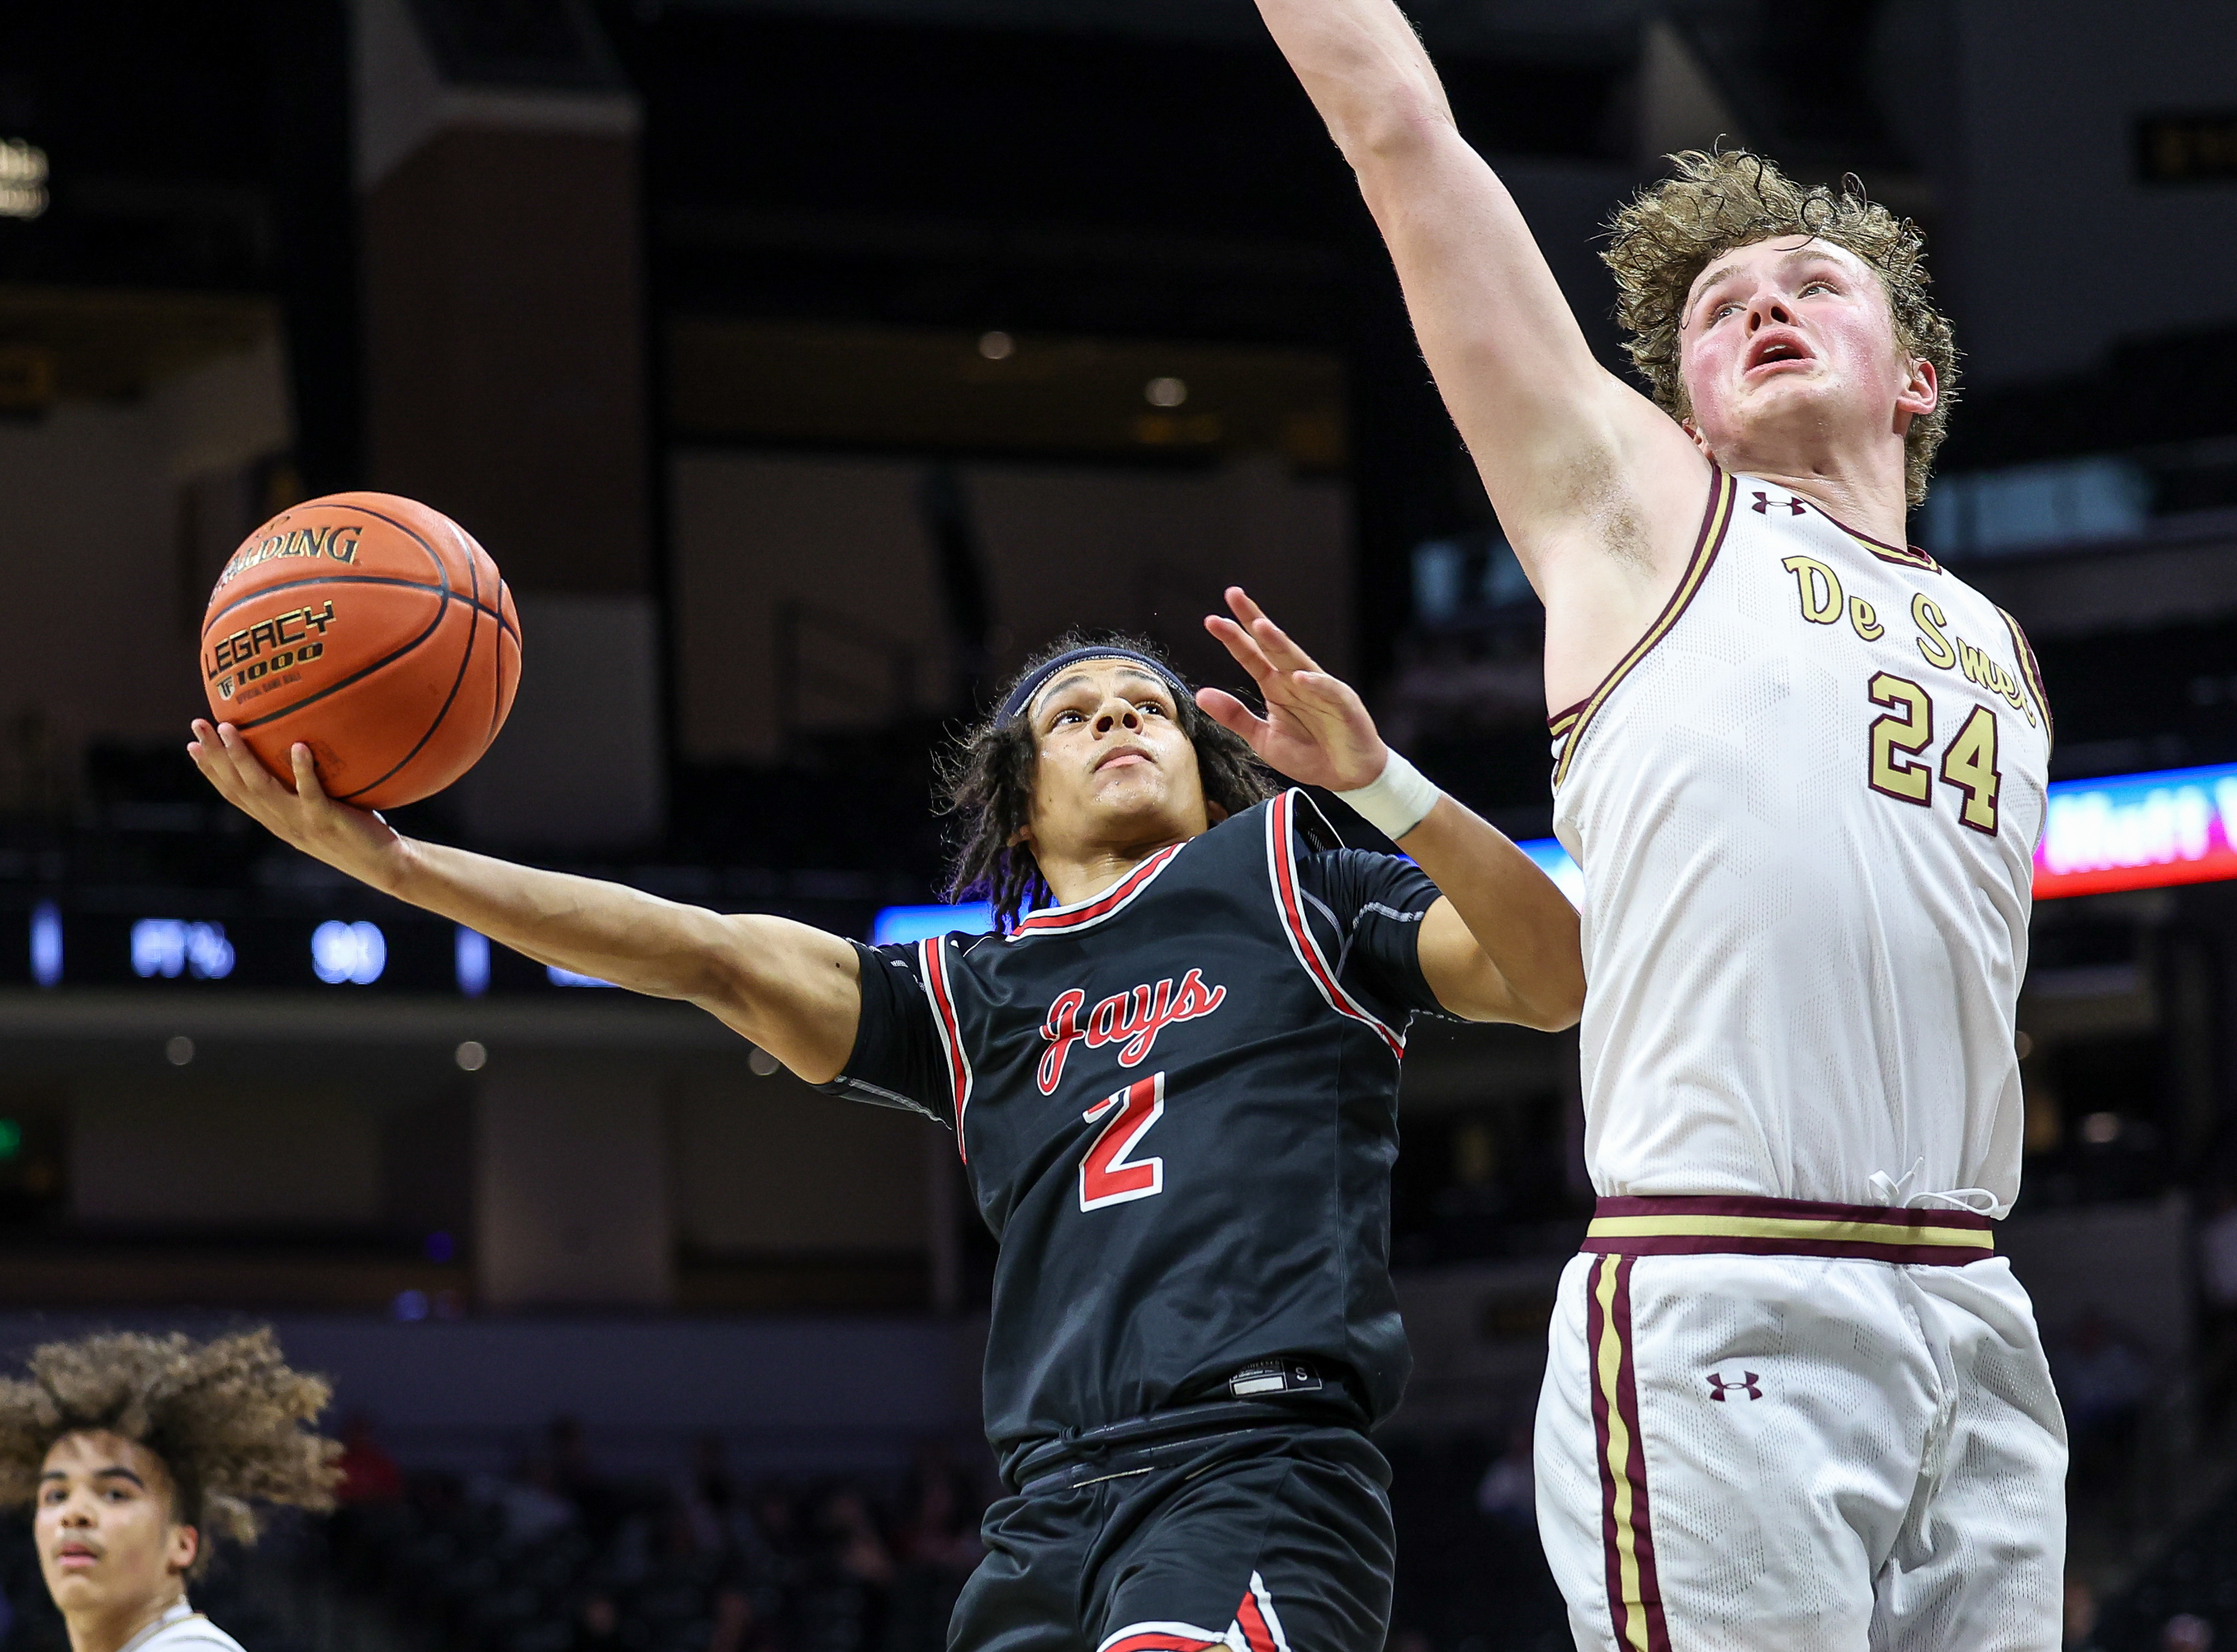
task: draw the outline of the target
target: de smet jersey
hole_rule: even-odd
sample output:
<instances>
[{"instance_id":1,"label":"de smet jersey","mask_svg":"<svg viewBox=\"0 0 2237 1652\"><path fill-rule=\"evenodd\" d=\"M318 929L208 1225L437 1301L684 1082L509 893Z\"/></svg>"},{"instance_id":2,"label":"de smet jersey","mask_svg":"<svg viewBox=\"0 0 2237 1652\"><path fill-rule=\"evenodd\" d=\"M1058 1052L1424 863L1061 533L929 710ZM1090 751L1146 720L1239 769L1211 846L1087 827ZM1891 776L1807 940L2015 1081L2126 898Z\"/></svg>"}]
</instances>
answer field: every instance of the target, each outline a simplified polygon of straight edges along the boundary
<instances>
[{"instance_id":1,"label":"de smet jersey","mask_svg":"<svg viewBox=\"0 0 2237 1652\"><path fill-rule=\"evenodd\" d=\"M1410 1363L1388 1268L1390 1171L1397 1152L1396 1092L1409 1016L1437 1008L1417 964L1416 937L1436 889L1409 861L1342 847L1304 793L1291 791L1151 858L1094 899L1033 912L1008 936L963 936L862 950L862 1021L846 1073L826 1089L866 1101L914 1108L954 1124L978 1208L1000 1242L985 1378L987 1432L1001 1455L1201 1399L1228 1399L1227 1379L1259 1359L1301 1355L1325 1380L1317 1401L1349 1405L1359 1423L1379 1422L1397 1403Z\"/></svg>"}]
</instances>

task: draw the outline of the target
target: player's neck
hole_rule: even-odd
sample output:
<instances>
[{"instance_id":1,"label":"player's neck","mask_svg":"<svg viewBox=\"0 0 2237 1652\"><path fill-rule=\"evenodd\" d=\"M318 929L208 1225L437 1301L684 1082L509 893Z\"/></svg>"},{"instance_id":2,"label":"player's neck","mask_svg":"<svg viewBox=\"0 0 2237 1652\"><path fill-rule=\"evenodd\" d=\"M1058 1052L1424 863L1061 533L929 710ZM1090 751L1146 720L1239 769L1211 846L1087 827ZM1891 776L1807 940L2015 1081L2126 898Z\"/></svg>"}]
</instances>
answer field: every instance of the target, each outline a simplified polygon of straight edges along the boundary
<instances>
[{"instance_id":1,"label":"player's neck","mask_svg":"<svg viewBox=\"0 0 2237 1652\"><path fill-rule=\"evenodd\" d=\"M183 1589L174 1589L153 1602L143 1600L122 1606L114 1606L65 1614L65 1623L72 1652L115 1652L158 1622L166 1613L186 1601Z\"/></svg>"},{"instance_id":2,"label":"player's neck","mask_svg":"<svg viewBox=\"0 0 2237 1652\"><path fill-rule=\"evenodd\" d=\"M1903 447L1876 441L1861 452L1834 446L1795 447L1784 444L1737 444L1730 453L1716 456L1725 470L1772 484L1811 502L1846 528L1894 547L1906 544L1907 503Z\"/></svg>"},{"instance_id":3,"label":"player's neck","mask_svg":"<svg viewBox=\"0 0 2237 1652\"><path fill-rule=\"evenodd\" d=\"M1067 857L1037 856L1042 875L1059 905L1069 906L1092 899L1114 886L1145 860L1163 850L1188 840L1185 833L1141 844L1097 846Z\"/></svg>"}]
</instances>

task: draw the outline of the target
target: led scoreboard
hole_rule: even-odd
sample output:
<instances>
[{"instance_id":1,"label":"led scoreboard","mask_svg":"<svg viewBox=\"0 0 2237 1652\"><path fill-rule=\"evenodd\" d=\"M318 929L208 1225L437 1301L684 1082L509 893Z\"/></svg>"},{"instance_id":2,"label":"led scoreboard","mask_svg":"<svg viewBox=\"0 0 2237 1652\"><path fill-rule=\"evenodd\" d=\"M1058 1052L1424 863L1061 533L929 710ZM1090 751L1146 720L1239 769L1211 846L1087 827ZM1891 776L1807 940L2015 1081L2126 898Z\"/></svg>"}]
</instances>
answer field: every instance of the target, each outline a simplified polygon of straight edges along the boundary
<instances>
[{"instance_id":1,"label":"led scoreboard","mask_svg":"<svg viewBox=\"0 0 2237 1652\"><path fill-rule=\"evenodd\" d=\"M202 991L228 987L344 993L546 994L606 989L610 983L534 963L472 930L400 907L290 917L232 909L221 896L206 911L129 912L82 909L46 898L0 913L0 986L99 987ZM2034 894L2042 899L2237 879L2237 764L2055 782L2049 787L2045 830L2034 854ZM986 905L888 907L877 914L873 934L883 943L957 929L982 933L993 924ZM1576 903L1582 898L1582 874L1556 841L1544 838L1520 845Z\"/></svg>"},{"instance_id":2,"label":"led scoreboard","mask_svg":"<svg viewBox=\"0 0 2237 1652\"><path fill-rule=\"evenodd\" d=\"M478 997L489 991L539 993L608 986L605 982L538 964L462 926L408 912L295 918L173 912L146 914L78 911L42 900L10 925L22 939L0 958L0 986L137 987L187 991L234 988L457 994Z\"/></svg>"},{"instance_id":3,"label":"led scoreboard","mask_svg":"<svg viewBox=\"0 0 2237 1652\"><path fill-rule=\"evenodd\" d=\"M2237 879L2237 764L2056 782L2050 786L2045 830L2035 854L2034 892L2043 898Z\"/></svg>"}]
</instances>

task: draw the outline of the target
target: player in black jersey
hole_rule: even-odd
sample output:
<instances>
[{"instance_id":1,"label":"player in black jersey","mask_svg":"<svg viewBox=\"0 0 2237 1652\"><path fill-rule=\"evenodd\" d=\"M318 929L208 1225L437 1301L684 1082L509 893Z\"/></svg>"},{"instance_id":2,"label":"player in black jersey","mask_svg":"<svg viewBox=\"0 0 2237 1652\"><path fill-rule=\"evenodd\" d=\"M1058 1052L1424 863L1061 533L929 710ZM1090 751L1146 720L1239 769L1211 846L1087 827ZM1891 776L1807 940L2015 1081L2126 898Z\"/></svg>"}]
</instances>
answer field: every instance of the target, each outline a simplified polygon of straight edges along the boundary
<instances>
[{"instance_id":1,"label":"player in black jersey","mask_svg":"<svg viewBox=\"0 0 2237 1652\"><path fill-rule=\"evenodd\" d=\"M1387 1633L1393 1548L1384 1462L1365 1432L1396 1405L1409 1363L1388 1268L1389 1176L1406 1024L1419 1011L1555 1028L1574 1021L1583 992L1575 913L1525 855L1387 752L1355 693L1318 668L1237 590L1233 617L1206 621L1259 685L1264 717L1215 689L1193 694L1155 654L1115 642L1062 649L1029 667L973 740L954 788L967 831L961 871L995 898L1005 932L871 949L771 916L721 916L624 889L409 840L320 793L307 748L295 748L296 792L273 782L232 733L197 722L191 753L221 792L287 840L379 888L473 927L539 960L699 1005L830 1091L925 1114L953 1128L980 1213L1000 1241L986 1372L986 1422L1009 1492L987 1516L987 1558L957 1605L951 1646L1023 1652L1379 1652ZM1275 792L1253 756L1295 780L1334 788L1403 839L1409 860L1342 847L1303 791Z\"/></svg>"}]
</instances>

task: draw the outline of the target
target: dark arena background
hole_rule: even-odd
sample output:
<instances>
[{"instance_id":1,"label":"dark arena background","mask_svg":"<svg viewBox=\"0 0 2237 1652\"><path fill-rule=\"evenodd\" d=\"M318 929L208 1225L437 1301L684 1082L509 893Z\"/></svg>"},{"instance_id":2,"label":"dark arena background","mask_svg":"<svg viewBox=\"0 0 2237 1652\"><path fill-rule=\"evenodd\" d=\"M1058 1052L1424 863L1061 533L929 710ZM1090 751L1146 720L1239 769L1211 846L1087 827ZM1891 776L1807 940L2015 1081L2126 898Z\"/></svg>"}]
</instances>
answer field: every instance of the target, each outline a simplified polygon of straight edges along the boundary
<instances>
[{"instance_id":1,"label":"dark arena background","mask_svg":"<svg viewBox=\"0 0 2237 1652\"><path fill-rule=\"evenodd\" d=\"M933 1652L995 1485L976 1417L991 1254L944 1132L815 1094L704 1016L566 977L345 883L226 811L182 756L210 582L251 526L308 496L365 486L424 498L476 532L518 593L526 667L511 725L464 782L399 816L406 829L728 909L789 913L863 938L924 922L942 860L931 754L1001 675L1072 622L1146 632L1208 681L1235 677L1198 622L1238 582L1367 694L1396 746L1518 839L1550 832L1539 610L1428 381L1373 227L1310 107L1244 0L83 0L0 16L0 1347L89 1327L275 1324L294 1363L332 1374L352 1455L341 1512L288 1524L196 1596L255 1652ZM1850 172L1924 227L1965 358L1966 395L1914 537L2023 619L2038 647L2059 727L2020 1042L2028 1087L2026 1190L2003 1243L2036 1300L2075 1435L2069 1644L2121 1652L2237 1637L2237 14L2194 0L1424 0L1414 10L1470 136L1512 187L1597 350L1619 361L1598 227L1666 152L1730 134L1815 181ZM1585 1221L1574 1036L1422 1026L1406 1067L1394 1241L1418 1372L1382 1443L1396 1469L1398 1652L1532 1652L1570 1644L1534 1531L1528 1439L1554 1282ZM64 1646L20 1524L0 1547L6 1652Z\"/></svg>"}]
</instances>

